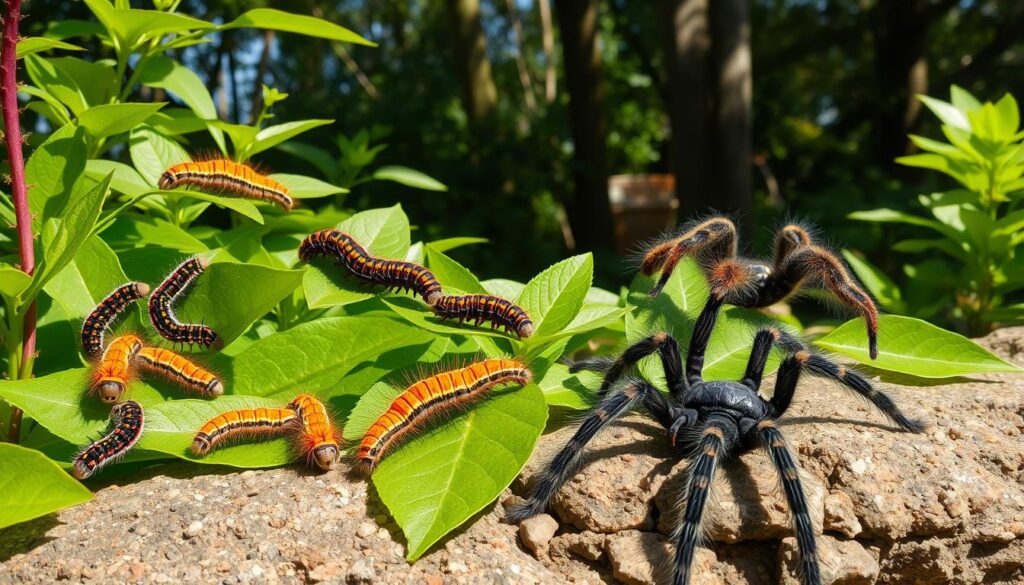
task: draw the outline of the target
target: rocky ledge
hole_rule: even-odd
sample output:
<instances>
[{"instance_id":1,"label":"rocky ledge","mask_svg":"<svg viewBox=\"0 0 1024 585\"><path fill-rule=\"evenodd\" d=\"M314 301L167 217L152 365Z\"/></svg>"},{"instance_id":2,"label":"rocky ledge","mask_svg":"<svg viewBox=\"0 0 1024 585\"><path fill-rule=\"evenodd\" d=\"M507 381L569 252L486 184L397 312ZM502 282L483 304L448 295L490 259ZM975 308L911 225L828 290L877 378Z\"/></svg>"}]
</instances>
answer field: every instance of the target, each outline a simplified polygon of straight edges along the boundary
<instances>
[{"instance_id":1,"label":"rocky ledge","mask_svg":"<svg viewBox=\"0 0 1024 585\"><path fill-rule=\"evenodd\" d=\"M108 583L218 582L441 583L661 583L669 570L667 542L685 468L666 444L663 430L641 417L632 415L607 431L588 452L583 469L556 497L550 515L540 515L516 527L501 522L503 505L523 494L533 474L574 431L568 427L545 436L532 462L498 504L411 566L404 561L402 537L367 484L338 471L321 477L290 469L236 472L185 465L162 466L144 479L102 488L91 503L0 531L0 583L85 582ZM905 408L931 425L923 436L897 432L863 401L828 382L805 377L782 430L799 454L805 488L818 529L823 575L828 584L1024 583L1024 376L992 374L932 385L886 377L878 383ZM762 452L751 452L722 466L708 511L708 542L696 559L700 584L793 583L795 549L784 498L769 460ZM982 342L1006 358L1024 365L1024 328L997 331Z\"/></svg>"}]
</instances>

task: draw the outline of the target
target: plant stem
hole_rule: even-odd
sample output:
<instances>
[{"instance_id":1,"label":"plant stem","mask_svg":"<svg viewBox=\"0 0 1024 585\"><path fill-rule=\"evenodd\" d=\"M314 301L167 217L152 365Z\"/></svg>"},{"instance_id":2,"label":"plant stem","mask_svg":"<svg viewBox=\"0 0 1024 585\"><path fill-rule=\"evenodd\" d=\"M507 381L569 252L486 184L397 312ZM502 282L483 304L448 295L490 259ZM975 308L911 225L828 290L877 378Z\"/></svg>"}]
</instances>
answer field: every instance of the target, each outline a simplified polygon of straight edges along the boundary
<instances>
[{"instance_id":1,"label":"plant stem","mask_svg":"<svg viewBox=\"0 0 1024 585\"><path fill-rule=\"evenodd\" d=\"M31 276L35 267L31 218L27 198L27 191L17 95L17 65L16 48L19 37L18 28L21 16L21 0L7 0L3 23L3 36L0 42L0 106L3 112L5 137L11 176L12 197L14 204L21 265L23 271ZM10 330L10 335L22 335L21 355L11 354L12 359L21 359L16 367L9 367L10 372L16 372L18 379L30 377L35 353L36 327L36 307L33 299L24 314L20 332L16 329ZM13 406L8 438L12 442L19 443L22 411ZM14 311L20 311L20 307L15 307Z\"/></svg>"}]
</instances>

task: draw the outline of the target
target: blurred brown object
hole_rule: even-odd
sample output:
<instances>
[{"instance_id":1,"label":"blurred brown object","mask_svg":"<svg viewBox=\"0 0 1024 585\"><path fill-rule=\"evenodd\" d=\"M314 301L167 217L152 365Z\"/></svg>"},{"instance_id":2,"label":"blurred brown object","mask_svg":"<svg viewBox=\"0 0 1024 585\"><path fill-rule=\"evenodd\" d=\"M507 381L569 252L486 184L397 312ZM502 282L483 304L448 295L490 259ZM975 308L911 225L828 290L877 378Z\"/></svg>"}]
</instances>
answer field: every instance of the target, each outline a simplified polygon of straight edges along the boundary
<instances>
[{"instance_id":1,"label":"blurred brown object","mask_svg":"<svg viewBox=\"0 0 1024 585\"><path fill-rule=\"evenodd\" d=\"M677 217L678 201L675 196L675 177L670 174L629 174L609 176L609 198L612 211L616 253L623 256L635 250L639 244L656 237L666 230L675 226Z\"/></svg>"}]
</instances>

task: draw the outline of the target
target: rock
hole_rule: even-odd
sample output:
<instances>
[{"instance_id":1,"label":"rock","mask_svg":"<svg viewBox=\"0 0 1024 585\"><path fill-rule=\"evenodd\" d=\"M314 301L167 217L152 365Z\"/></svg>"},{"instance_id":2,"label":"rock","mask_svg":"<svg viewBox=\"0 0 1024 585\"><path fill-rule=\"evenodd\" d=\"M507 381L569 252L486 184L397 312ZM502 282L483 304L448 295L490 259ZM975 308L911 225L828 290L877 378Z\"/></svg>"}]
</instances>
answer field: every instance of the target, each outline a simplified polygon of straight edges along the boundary
<instances>
[{"instance_id":1,"label":"rock","mask_svg":"<svg viewBox=\"0 0 1024 585\"><path fill-rule=\"evenodd\" d=\"M547 554L548 544L558 529L559 525L557 521L549 515L545 514L539 514L523 521L519 527L519 536L524 545L532 551L536 557L540 557Z\"/></svg>"},{"instance_id":2,"label":"rock","mask_svg":"<svg viewBox=\"0 0 1024 585\"><path fill-rule=\"evenodd\" d=\"M346 575L346 582L350 585L356 585L362 583L372 583L376 579L377 575L373 565L373 558L363 558L353 564Z\"/></svg>"},{"instance_id":3,"label":"rock","mask_svg":"<svg viewBox=\"0 0 1024 585\"><path fill-rule=\"evenodd\" d=\"M671 581L672 561L672 550L664 536L656 533L629 530L607 537L606 546L608 558L615 578L627 585L653 585ZM713 573L716 557L712 551L698 547L692 566L693 574L691 585L717 585L722 582Z\"/></svg>"},{"instance_id":4,"label":"rock","mask_svg":"<svg viewBox=\"0 0 1024 585\"><path fill-rule=\"evenodd\" d=\"M853 503L849 496L840 490L832 490L826 497L824 503L824 530L829 531L839 532L849 538L854 538L863 530L857 518Z\"/></svg>"},{"instance_id":5,"label":"rock","mask_svg":"<svg viewBox=\"0 0 1024 585\"><path fill-rule=\"evenodd\" d=\"M343 572L343 566L337 562L328 562L317 567L309 572L308 575L310 581L316 583L332 580L335 580L341 576Z\"/></svg>"},{"instance_id":6,"label":"rock","mask_svg":"<svg viewBox=\"0 0 1024 585\"><path fill-rule=\"evenodd\" d=\"M854 540L840 540L828 535L818 536L817 542L819 563L823 585L873 585L879 574L879 566L876 558L869 553L861 544ZM779 550L779 557L784 569L781 582L785 585L801 585L798 576L798 560L796 538L790 537L782 540Z\"/></svg>"},{"instance_id":7,"label":"rock","mask_svg":"<svg viewBox=\"0 0 1024 585\"><path fill-rule=\"evenodd\" d=\"M190 539L195 537L201 534L204 526L202 522L198 521L193 522L185 529L184 534L185 537Z\"/></svg>"}]
</instances>

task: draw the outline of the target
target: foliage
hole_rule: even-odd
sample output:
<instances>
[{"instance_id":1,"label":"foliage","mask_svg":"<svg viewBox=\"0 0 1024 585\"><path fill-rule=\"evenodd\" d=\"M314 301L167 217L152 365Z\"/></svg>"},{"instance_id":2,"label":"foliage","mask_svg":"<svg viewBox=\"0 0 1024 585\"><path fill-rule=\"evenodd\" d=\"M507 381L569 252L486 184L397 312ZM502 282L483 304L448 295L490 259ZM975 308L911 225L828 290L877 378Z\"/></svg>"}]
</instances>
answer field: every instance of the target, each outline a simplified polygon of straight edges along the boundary
<instances>
[{"instance_id":1,"label":"foliage","mask_svg":"<svg viewBox=\"0 0 1024 585\"><path fill-rule=\"evenodd\" d=\"M1024 305L1009 302L1014 293L1024 289L1024 259L1021 230L1024 225L1024 137L1017 101L1008 93L997 102L980 102L966 90L953 85L950 103L926 96L919 98L940 119L946 142L914 135L910 138L923 152L898 159L901 164L938 171L959 182L959 188L918 196L918 201L925 214L913 214L885 208L851 213L853 219L878 223L901 223L931 230L931 237L915 237L897 242L892 249L921 258L917 263L904 266L908 282L904 292L863 260L853 265L875 294L896 310L907 309L926 319L943 312L968 335L984 335L996 324L1024 321Z\"/></svg>"},{"instance_id":2,"label":"foliage","mask_svg":"<svg viewBox=\"0 0 1024 585\"><path fill-rule=\"evenodd\" d=\"M0 528L41 516L63 508L91 500L92 493L64 472L53 462L37 451L15 445L0 443Z\"/></svg>"}]
</instances>

